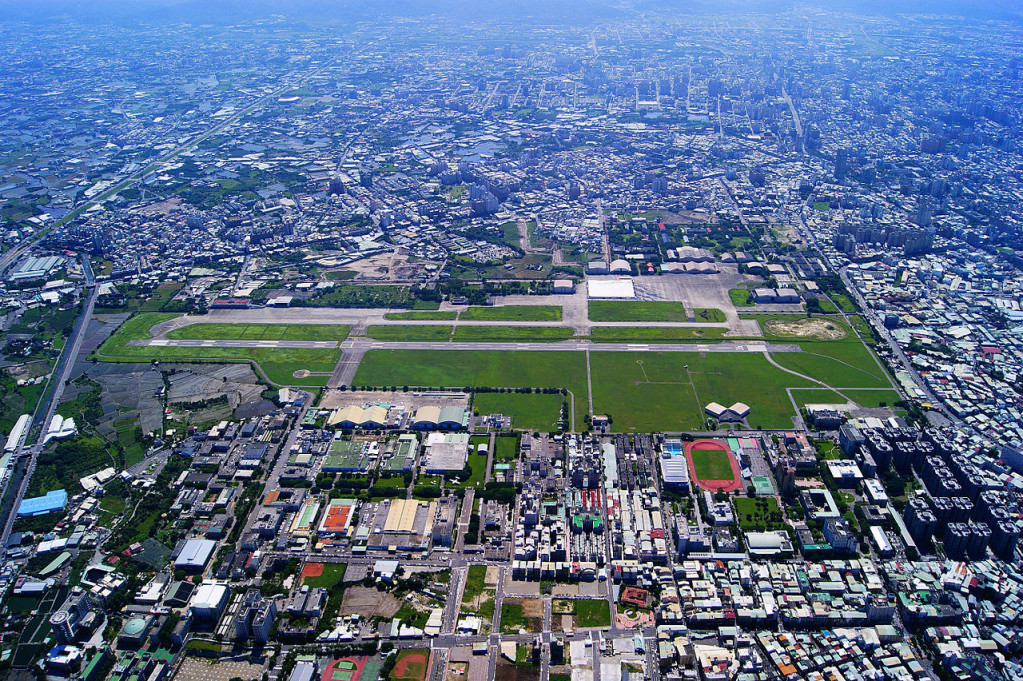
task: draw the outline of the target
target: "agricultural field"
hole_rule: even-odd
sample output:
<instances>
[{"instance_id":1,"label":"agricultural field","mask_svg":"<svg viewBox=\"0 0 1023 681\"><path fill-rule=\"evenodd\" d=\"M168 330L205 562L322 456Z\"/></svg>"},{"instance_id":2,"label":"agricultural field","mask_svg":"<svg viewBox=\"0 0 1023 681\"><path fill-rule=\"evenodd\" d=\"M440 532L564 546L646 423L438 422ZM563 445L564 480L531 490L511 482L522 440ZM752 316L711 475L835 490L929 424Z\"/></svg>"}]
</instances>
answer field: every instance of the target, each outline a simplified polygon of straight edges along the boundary
<instances>
[{"instance_id":1,"label":"agricultural field","mask_svg":"<svg viewBox=\"0 0 1023 681\"><path fill-rule=\"evenodd\" d=\"M561 306L545 305L509 305L492 307L475 306L468 308L460 314L459 319L463 321L560 321L562 317L562 310Z\"/></svg>"},{"instance_id":2,"label":"agricultural field","mask_svg":"<svg viewBox=\"0 0 1023 681\"><path fill-rule=\"evenodd\" d=\"M588 314L590 321L601 322L628 322L632 321L653 322L687 322L688 318L682 303L669 301L632 301L590 300Z\"/></svg>"}]
</instances>

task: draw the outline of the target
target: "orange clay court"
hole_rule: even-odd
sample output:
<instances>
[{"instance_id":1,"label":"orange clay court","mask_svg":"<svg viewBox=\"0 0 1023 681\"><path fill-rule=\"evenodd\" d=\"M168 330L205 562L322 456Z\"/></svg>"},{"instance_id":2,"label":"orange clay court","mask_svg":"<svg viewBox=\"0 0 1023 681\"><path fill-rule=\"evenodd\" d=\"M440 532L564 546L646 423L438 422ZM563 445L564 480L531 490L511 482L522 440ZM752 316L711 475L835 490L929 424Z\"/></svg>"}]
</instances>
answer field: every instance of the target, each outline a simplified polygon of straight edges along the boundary
<instances>
[{"instance_id":1,"label":"orange clay court","mask_svg":"<svg viewBox=\"0 0 1023 681\"><path fill-rule=\"evenodd\" d=\"M352 514L352 506L347 504L332 503L328 505L324 519L321 525L321 531L331 533L340 533L346 530Z\"/></svg>"},{"instance_id":2,"label":"orange clay court","mask_svg":"<svg viewBox=\"0 0 1023 681\"><path fill-rule=\"evenodd\" d=\"M300 582L308 577L318 577L322 575L324 570L324 563L306 562L300 576Z\"/></svg>"}]
</instances>

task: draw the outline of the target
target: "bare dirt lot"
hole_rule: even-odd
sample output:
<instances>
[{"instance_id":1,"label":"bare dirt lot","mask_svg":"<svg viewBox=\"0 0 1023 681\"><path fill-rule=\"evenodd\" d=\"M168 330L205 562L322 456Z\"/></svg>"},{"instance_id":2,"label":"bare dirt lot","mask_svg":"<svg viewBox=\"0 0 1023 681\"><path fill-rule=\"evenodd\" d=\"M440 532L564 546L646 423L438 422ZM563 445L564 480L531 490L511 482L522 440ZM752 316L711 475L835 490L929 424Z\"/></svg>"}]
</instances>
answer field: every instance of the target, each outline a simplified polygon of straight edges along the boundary
<instances>
[{"instance_id":1,"label":"bare dirt lot","mask_svg":"<svg viewBox=\"0 0 1023 681\"><path fill-rule=\"evenodd\" d=\"M808 338L831 341L843 339L846 335L846 331L837 324L829 320L816 318L807 318L798 320L788 321L776 320L767 322L765 326L767 331L775 335Z\"/></svg>"},{"instance_id":2,"label":"bare dirt lot","mask_svg":"<svg viewBox=\"0 0 1023 681\"><path fill-rule=\"evenodd\" d=\"M354 586L346 589L341 607L341 615L347 615L358 614L364 617L391 617L400 609L400 602L390 594L380 592L375 589L358 586Z\"/></svg>"}]
</instances>

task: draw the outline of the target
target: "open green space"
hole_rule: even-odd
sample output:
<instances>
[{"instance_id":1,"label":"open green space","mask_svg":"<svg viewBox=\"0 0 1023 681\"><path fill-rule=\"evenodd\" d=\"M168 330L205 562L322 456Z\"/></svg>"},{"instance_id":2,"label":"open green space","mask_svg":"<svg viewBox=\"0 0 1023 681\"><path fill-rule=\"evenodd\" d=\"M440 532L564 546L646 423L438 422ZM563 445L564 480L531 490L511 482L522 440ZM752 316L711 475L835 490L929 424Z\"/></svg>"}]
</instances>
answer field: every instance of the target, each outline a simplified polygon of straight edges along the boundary
<instances>
[{"instance_id":1,"label":"open green space","mask_svg":"<svg viewBox=\"0 0 1023 681\"><path fill-rule=\"evenodd\" d=\"M591 300L589 303L588 316L591 321L602 322L633 321L664 322L687 322L688 318L682 303L670 301L633 301Z\"/></svg>"},{"instance_id":2,"label":"open green space","mask_svg":"<svg viewBox=\"0 0 1023 681\"><path fill-rule=\"evenodd\" d=\"M694 308L694 316L697 322L712 323L724 323L727 319L725 314L722 310L714 308Z\"/></svg>"},{"instance_id":3,"label":"open green space","mask_svg":"<svg viewBox=\"0 0 1023 681\"><path fill-rule=\"evenodd\" d=\"M439 342L451 340L452 327L447 325L372 325L366 328L366 335L376 340L395 342Z\"/></svg>"},{"instance_id":4,"label":"open green space","mask_svg":"<svg viewBox=\"0 0 1023 681\"><path fill-rule=\"evenodd\" d=\"M183 282L166 282L159 285L145 302L141 303L138 309L142 312L155 312L161 310L180 290L183 286Z\"/></svg>"},{"instance_id":5,"label":"open green space","mask_svg":"<svg viewBox=\"0 0 1023 681\"><path fill-rule=\"evenodd\" d=\"M459 319L466 321L560 321L562 317L562 306L546 305L508 305L491 307L477 306L470 307L461 313Z\"/></svg>"},{"instance_id":6,"label":"open green space","mask_svg":"<svg viewBox=\"0 0 1023 681\"><path fill-rule=\"evenodd\" d=\"M734 289L729 289L728 294L732 303L737 307L752 306L753 304L752 296L750 290L745 288L732 288Z\"/></svg>"},{"instance_id":7,"label":"open green space","mask_svg":"<svg viewBox=\"0 0 1023 681\"><path fill-rule=\"evenodd\" d=\"M733 477L728 450L724 449L699 449L691 451L691 455L696 476L700 480L710 481L721 480L731 480Z\"/></svg>"},{"instance_id":8,"label":"open green space","mask_svg":"<svg viewBox=\"0 0 1023 681\"><path fill-rule=\"evenodd\" d=\"M597 600L576 600L574 610L576 617L576 625L579 627L605 627L610 626L610 609L608 603L602 599Z\"/></svg>"},{"instance_id":9,"label":"open green space","mask_svg":"<svg viewBox=\"0 0 1023 681\"><path fill-rule=\"evenodd\" d=\"M486 572L486 565L470 565L465 578L465 583L463 591L462 603L469 603L484 591Z\"/></svg>"},{"instance_id":10,"label":"open green space","mask_svg":"<svg viewBox=\"0 0 1023 681\"><path fill-rule=\"evenodd\" d=\"M474 449L470 451L465 465L472 471L469 477L460 482L448 479L445 483L445 488L457 488L462 489L470 487L476 488L480 488L485 480L487 461L488 456L484 453L479 453Z\"/></svg>"},{"instance_id":11,"label":"open green space","mask_svg":"<svg viewBox=\"0 0 1023 681\"><path fill-rule=\"evenodd\" d=\"M575 625L579 628L598 627L609 627L611 619L609 603L603 599L596 600L584 599L555 599L552 604L552 612L559 614L570 614L576 617Z\"/></svg>"},{"instance_id":12,"label":"open green space","mask_svg":"<svg viewBox=\"0 0 1023 681\"><path fill-rule=\"evenodd\" d=\"M454 333L454 340L460 342L496 342L519 341L542 342L556 342L573 337L573 329L563 327L513 326L457 326Z\"/></svg>"},{"instance_id":13,"label":"open green space","mask_svg":"<svg viewBox=\"0 0 1023 681\"><path fill-rule=\"evenodd\" d=\"M807 404L843 404L845 401L842 396L830 390L818 388L813 388L809 389L801 389L793 390L792 394L797 406L800 408Z\"/></svg>"},{"instance_id":14,"label":"open green space","mask_svg":"<svg viewBox=\"0 0 1023 681\"><path fill-rule=\"evenodd\" d=\"M502 602L500 618L500 629L502 633L516 634L522 631L536 633L542 628L541 618L526 615L524 601L519 599L507 599Z\"/></svg>"},{"instance_id":15,"label":"open green space","mask_svg":"<svg viewBox=\"0 0 1023 681\"><path fill-rule=\"evenodd\" d=\"M705 327L681 327L619 326L598 326L590 328L590 336L592 341L598 343L629 342L636 341L654 343L665 343L710 340L718 340L723 339L728 330L723 328Z\"/></svg>"},{"instance_id":16,"label":"open green space","mask_svg":"<svg viewBox=\"0 0 1023 681\"><path fill-rule=\"evenodd\" d=\"M798 353L774 353L773 357L778 364L794 371L810 376L835 388L883 388L891 387L884 371L877 363L870 351L853 335L842 341L804 341L800 343L803 351Z\"/></svg>"},{"instance_id":17,"label":"open green space","mask_svg":"<svg viewBox=\"0 0 1023 681\"><path fill-rule=\"evenodd\" d=\"M128 319L97 351L96 356L103 361L123 361L136 362L156 360L163 361L183 361L206 360L229 362L247 361L256 363L270 381L279 385L324 386L328 376L311 376L297 377L293 374L299 370L327 373L333 371L340 354L339 349L282 348L168 347L136 346L128 345L129 340L150 338L149 328L176 315L164 313L144 313Z\"/></svg>"},{"instance_id":18,"label":"open green space","mask_svg":"<svg viewBox=\"0 0 1023 681\"><path fill-rule=\"evenodd\" d=\"M576 394L576 423L581 423L585 412L587 391L585 357L584 353L549 351L457 351L446 350L418 351L381 349L367 351L353 381L353 385L368 386L412 385L426 387L451 387L565 388Z\"/></svg>"},{"instance_id":19,"label":"open green space","mask_svg":"<svg viewBox=\"0 0 1023 681\"><path fill-rule=\"evenodd\" d=\"M823 298L818 298L819 312L823 314L834 314L839 312L839 308L830 300L822 297Z\"/></svg>"},{"instance_id":20,"label":"open green space","mask_svg":"<svg viewBox=\"0 0 1023 681\"><path fill-rule=\"evenodd\" d=\"M898 401L902 399L900 395L894 390L843 390L843 393L862 407L866 408L887 407L892 407Z\"/></svg>"},{"instance_id":21,"label":"open green space","mask_svg":"<svg viewBox=\"0 0 1023 681\"><path fill-rule=\"evenodd\" d=\"M348 325L306 324L242 324L220 323L197 323L167 332L166 337L173 339L206 340L278 340L301 341L343 341L352 328Z\"/></svg>"},{"instance_id":22,"label":"open green space","mask_svg":"<svg viewBox=\"0 0 1023 681\"><path fill-rule=\"evenodd\" d=\"M735 515L741 529L745 531L766 531L784 529L785 525L779 504L775 497L758 497L754 498L742 497L735 497L733 501L735 506Z\"/></svg>"},{"instance_id":23,"label":"open green space","mask_svg":"<svg viewBox=\"0 0 1023 681\"><path fill-rule=\"evenodd\" d=\"M432 320L453 320L457 318L457 311L451 310L442 311L438 310L411 310L403 312L393 312L385 313L384 318L388 320L399 321Z\"/></svg>"},{"instance_id":24,"label":"open green space","mask_svg":"<svg viewBox=\"0 0 1023 681\"><path fill-rule=\"evenodd\" d=\"M703 408L713 400L726 406L742 400L752 408L748 421L753 428L791 428L792 407L785 391L785 387L812 387L809 382L786 373L769 364L763 355L751 353L728 353L662 352L591 352L591 363L594 409L596 413L608 413L613 419L612 429L617 432L673 432L703 428L706 422Z\"/></svg>"},{"instance_id":25,"label":"open green space","mask_svg":"<svg viewBox=\"0 0 1023 681\"><path fill-rule=\"evenodd\" d=\"M561 394L524 393L476 393L474 399L474 407L480 415L499 413L511 417L513 428L527 430L551 431L555 428L564 398ZM498 438L502 440L509 438Z\"/></svg>"},{"instance_id":26,"label":"open green space","mask_svg":"<svg viewBox=\"0 0 1023 681\"><path fill-rule=\"evenodd\" d=\"M843 294L831 294L831 297L834 302L844 313L851 314L855 313L858 311L855 305L849 297Z\"/></svg>"},{"instance_id":27,"label":"open green space","mask_svg":"<svg viewBox=\"0 0 1023 681\"><path fill-rule=\"evenodd\" d=\"M519 437L507 436L499 436L495 438L494 462L508 462L517 460L520 441Z\"/></svg>"},{"instance_id":28,"label":"open green space","mask_svg":"<svg viewBox=\"0 0 1023 681\"><path fill-rule=\"evenodd\" d=\"M309 307L370 308L406 308L412 305L414 301L410 287L397 285L364 285L348 283L336 283L333 287L318 290L306 300L301 301L301 305Z\"/></svg>"},{"instance_id":29,"label":"open green space","mask_svg":"<svg viewBox=\"0 0 1023 681\"><path fill-rule=\"evenodd\" d=\"M321 587L331 589L342 581L346 568L346 564L340 563L324 563L322 574L317 576L307 576L302 579L302 585L313 587Z\"/></svg>"}]
</instances>

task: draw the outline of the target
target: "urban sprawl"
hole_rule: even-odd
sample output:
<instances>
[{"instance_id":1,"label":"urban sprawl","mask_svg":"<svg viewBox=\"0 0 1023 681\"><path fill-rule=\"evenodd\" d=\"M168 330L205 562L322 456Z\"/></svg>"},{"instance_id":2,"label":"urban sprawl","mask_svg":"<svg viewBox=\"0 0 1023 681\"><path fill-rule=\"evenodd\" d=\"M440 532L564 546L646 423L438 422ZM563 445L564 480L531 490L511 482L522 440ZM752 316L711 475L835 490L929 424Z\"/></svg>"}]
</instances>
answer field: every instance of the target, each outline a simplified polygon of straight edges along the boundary
<instances>
[{"instance_id":1,"label":"urban sprawl","mask_svg":"<svg viewBox=\"0 0 1023 681\"><path fill-rule=\"evenodd\" d=\"M0 673L6 678L99 681L675 681L1023 679L1023 274L1020 35L1015 22L930 15L854 16L808 8L776 14L678 14L623 5L566 21L420 15L298 22L282 14L248 22L0 22L4 56L0 120L0 411L2 495Z\"/></svg>"}]
</instances>

